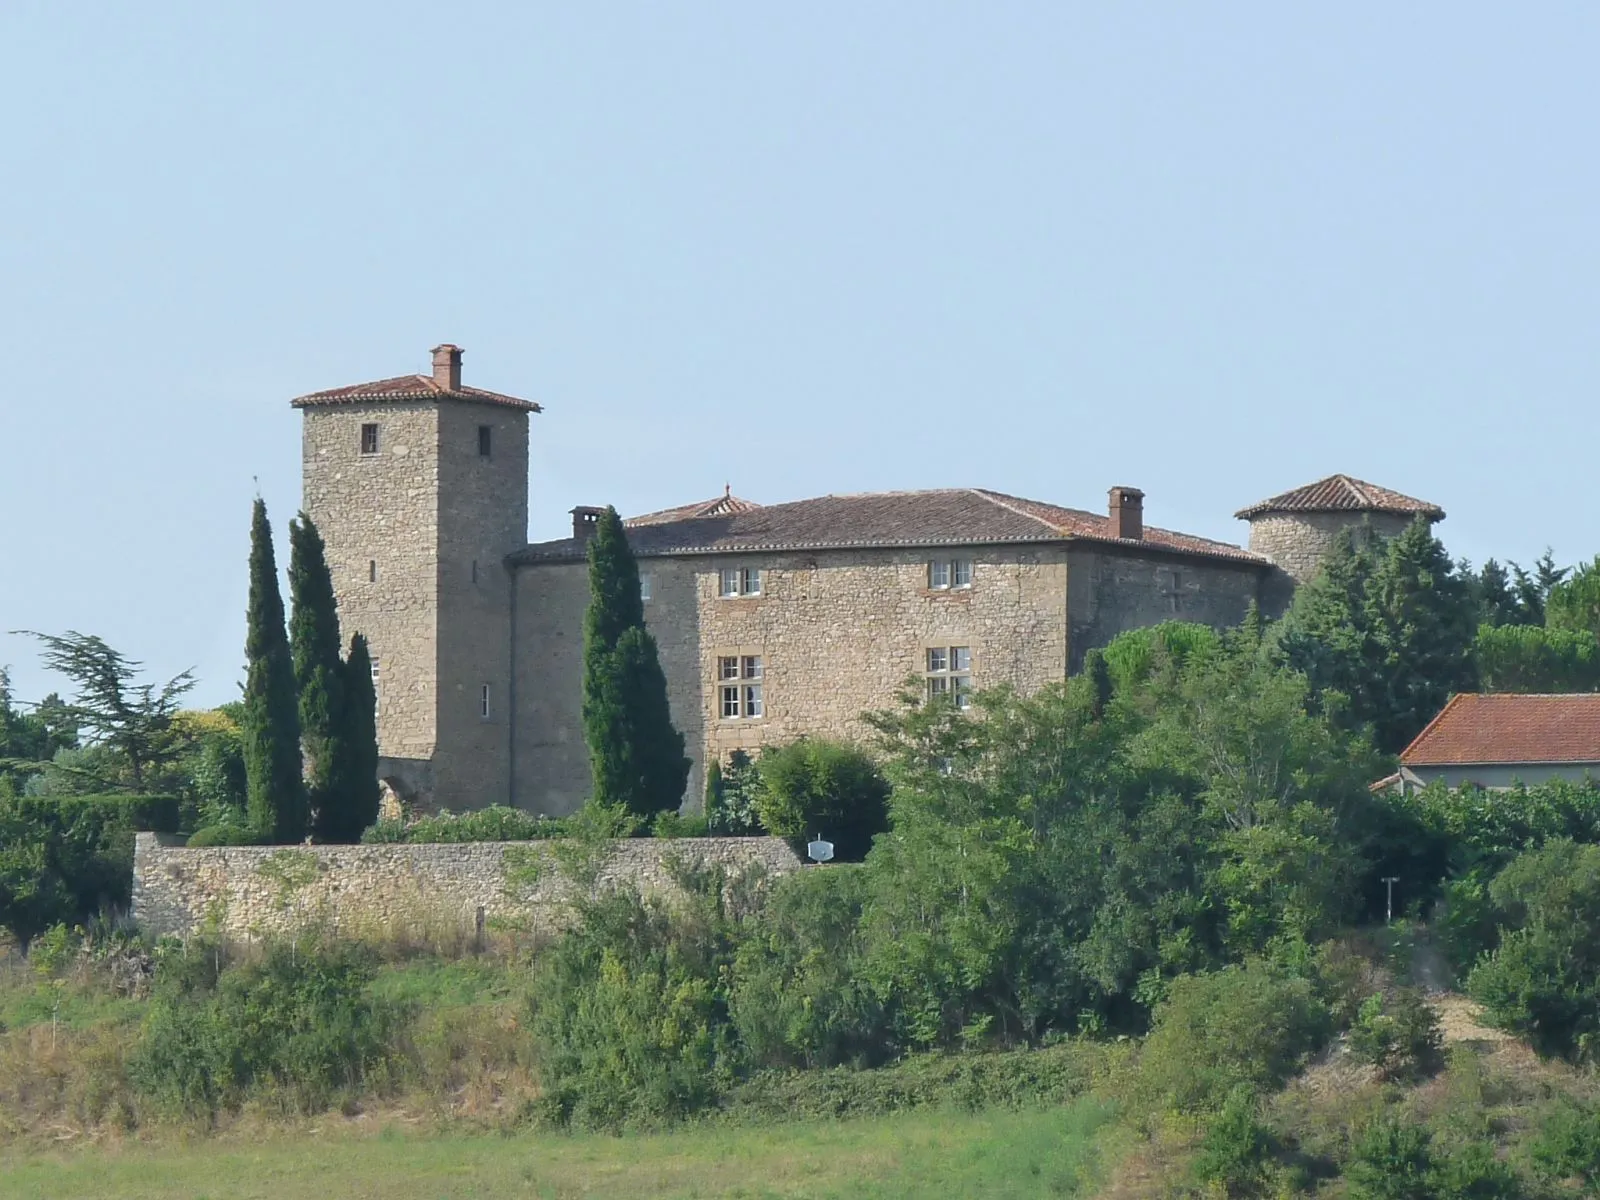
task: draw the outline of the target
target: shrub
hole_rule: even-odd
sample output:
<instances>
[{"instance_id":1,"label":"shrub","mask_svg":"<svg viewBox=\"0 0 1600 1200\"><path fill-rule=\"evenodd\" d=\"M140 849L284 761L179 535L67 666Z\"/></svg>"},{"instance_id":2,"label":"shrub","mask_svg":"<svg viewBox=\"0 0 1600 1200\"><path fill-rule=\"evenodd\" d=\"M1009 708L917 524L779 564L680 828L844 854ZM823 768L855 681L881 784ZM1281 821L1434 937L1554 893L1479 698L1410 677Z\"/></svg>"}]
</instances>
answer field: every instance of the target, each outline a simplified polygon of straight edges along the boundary
<instances>
[{"instance_id":1,"label":"shrub","mask_svg":"<svg viewBox=\"0 0 1600 1200\"><path fill-rule=\"evenodd\" d=\"M1435 1163L1432 1176L1433 1194L1439 1200L1519 1200L1525 1193L1516 1174L1509 1165L1499 1160L1491 1143L1479 1141L1459 1147Z\"/></svg>"},{"instance_id":2,"label":"shrub","mask_svg":"<svg viewBox=\"0 0 1600 1200\"><path fill-rule=\"evenodd\" d=\"M170 948L159 961L156 995L128 1068L133 1085L159 1105L196 1115L211 1116L261 1096L303 1113L322 1111L336 1095L371 1081L387 1065L401 1013L397 1006L374 999L370 987L376 965L370 954L349 943L274 943L259 963L226 968L212 947Z\"/></svg>"},{"instance_id":3,"label":"shrub","mask_svg":"<svg viewBox=\"0 0 1600 1200\"><path fill-rule=\"evenodd\" d=\"M1368 1126L1356 1146L1354 1159L1346 1173L1351 1185L1348 1193L1356 1200L1434 1200L1431 1134L1421 1125L1396 1119L1379 1119Z\"/></svg>"},{"instance_id":4,"label":"shrub","mask_svg":"<svg viewBox=\"0 0 1600 1200\"><path fill-rule=\"evenodd\" d=\"M380 820L362 833L362 843L404 842L415 843L454 843L540 840L563 836L565 830L560 820L505 806L492 806L457 814L447 811L417 820L408 825L392 820Z\"/></svg>"},{"instance_id":5,"label":"shrub","mask_svg":"<svg viewBox=\"0 0 1600 1200\"><path fill-rule=\"evenodd\" d=\"M758 1067L825 1067L847 1062L859 1066L880 1062L893 1052L883 1007L857 971L859 924L867 881L862 867L842 867L803 871L778 881L762 912L737 948L729 1013L750 1063Z\"/></svg>"},{"instance_id":6,"label":"shrub","mask_svg":"<svg viewBox=\"0 0 1600 1200\"><path fill-rule=\"evenodd\" d=\"M733 750L725 767L714 760L708 769L705 812L709 831L714 834L739 836L754 835L765 832L755 803L760 781L755 765L744 750Z\"/></svg>"},{"instance_id":7,"label":"shrub","mask_svg":"<svg viewBox=\"0 0 1600 1200\"><path fill-rule=\"evenodd\" d=\"M1484 1007L1487 1021L1528 1040L1538 1053L1578 1059L1592 1057L1600 1027L1600 881L1600 847L1555 840L1542 849L1520 855L1492 882L1491 895L1501 916L1501 945L1470 974L1469 991Z\"/></svg>"},{"instance_id":8,"label":"shrub","mask_svg":"<svg viewBox=\"0 0 1600 1200\"><path fill-rule=\"evenodd\" d=\"M1220 1184L1230 1196L1253 1193L1263 1182L1272 1157L1272 1136L1270 1130L1259 1121L1256 1097L1248 1087L1238 1087L1231 1092L1217 1115L1207 1127L1194 1162L1195 1175L1200 1182Z\"/></svg>"},{"instance_id":9,"label":"shrub","mask_svg":"<svg viewBox=\"0 0 1600 1200\"><path fill-rule=\"evenodd\" d=\"M1153 1029L1141 1052L1139 1090L1150 1100L1178 1111L1217 1109L1239 1085L1261 1092L1279 1087L1300 1067L1306 1055L1324 1043L1329 1033L1329 1013L1308 982L1257 960L1210 974L1181 977L1173 981L1166 999L1155 1009Z\"/></svg>"},{"instance_id":10,"label":"shrub","mask_svg":"<svg viewBox=\"0 0 1600 1200\"><path fill-rule=\"evenodd\" d=\"M732 1075L732 1047L718 988L729 962L728 931L712 898L702 897L677 914L632 892L615 892L581 904L579 923L539 959L532 988L530 1023L540 1065L543 1117L554 1124L615 1131L677 1119L709 1106Z\"/></svg>"},{"instance_id":11,"label":"shrub","mask_svg":"<svg viewBox=\"0 0 1600 1200\"><path fill-rule=\"evenodd\" d=\"M1529 1144L1530 1158L1536 1170L1550 1181L1578 1178L1592 1191L1600 1188L1600 1113L1591 1107L1564 1101L1549 1112Z\"/></svg>"},{"instance_id":12,"label":"shrub","mask_svg":"<svg viewBox=\"0 0 1600 1200\"><path fill-rule=\"evenodd\" d=\"M1433 1074L1442 1064L1442 1037L1437 1016L1420 992L1414 989L1403 989L1389 996L1376 992L1362 1004L1349 1035L1350 1050L1358 1059L1377 1068L1382 1078L1389 1080L1413 1079Z\"/></svg>"},{"instance_id":13,"label":"shrub","mask_svg":"<svg viewBox=\"0 0 1600 1200\"><path fill-rule=\"evenodd\" d=\"M664 811L657 814L651 825L651 835L657 838L692 838L709 836L708 823L702 814L681 814L675 811Z\"/></svg>"},{"instance_id":14,"label":"shrub","mask_svg":"<svg viewBox=\"0 0 1600 1200\"><path fill-rule=\"evenodd\" d=\"M838 861L860 861L871 847L873 837L887 828L889 786L870 755L855 746L823 739L802 738L790 744L764 751L757 762L760 784L755 803L763 826L776 836L801 840L818 833L833 843Z\"/></svg>"},{"instance_id":15,"label":"shrub","mask_svg":"<svg viewBox=\"0 0 1600 1200\"><path fill-rule=\"evenodd\" d=\"M196 830L187 840L186 846L191 848L241 846L261 844L263 835L258 831L243 824L227 823L219 823Z\"/></svg>"}]
</instances>

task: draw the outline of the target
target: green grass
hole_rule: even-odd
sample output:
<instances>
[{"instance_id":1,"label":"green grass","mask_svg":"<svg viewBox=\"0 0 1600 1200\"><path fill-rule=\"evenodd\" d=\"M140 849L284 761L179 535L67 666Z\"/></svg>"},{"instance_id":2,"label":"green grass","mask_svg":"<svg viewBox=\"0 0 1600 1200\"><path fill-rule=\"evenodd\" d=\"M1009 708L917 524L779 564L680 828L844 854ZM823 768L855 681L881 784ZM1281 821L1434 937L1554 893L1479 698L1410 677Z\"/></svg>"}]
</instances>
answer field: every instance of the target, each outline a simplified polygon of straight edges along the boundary
<instances>
[{"instance_id":1,"label":"green grass","mask_svg":"<svg viewBox=\"0 0 1600 1200\"><path fill-rule=\"evenodd\" d=\"M994 1110L973 1114L929 1111L863 1120L740 1128L699 1127L650 1136L407 1136L391 1128L373 1136L308 1131L276 1133L249 1147L218 1140L158 1147L97 1148L45 1156L0 1154L0 1196L36 1200L113 1196L130 1200L182 1197L186 1200L474 1200L504 1197L744 1197L864 1198L868 1200L1065 1197L1079 1195L1093 1165L1093 1136L1107 1117L1104 1108L1086 1100L1067 1108Z\"/></svg>"}]
</instances>

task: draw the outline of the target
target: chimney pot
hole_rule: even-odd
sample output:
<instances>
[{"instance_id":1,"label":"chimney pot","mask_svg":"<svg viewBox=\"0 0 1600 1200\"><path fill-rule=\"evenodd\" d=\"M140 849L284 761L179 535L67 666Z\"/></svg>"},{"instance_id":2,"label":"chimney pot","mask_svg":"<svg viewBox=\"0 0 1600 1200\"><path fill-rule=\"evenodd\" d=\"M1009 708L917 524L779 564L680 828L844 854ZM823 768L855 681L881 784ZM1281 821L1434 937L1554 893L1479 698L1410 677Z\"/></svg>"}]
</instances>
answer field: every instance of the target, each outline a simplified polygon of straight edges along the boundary
<instances>
[{"instance_id":1,"label":"chimney pot","mask_svg":"<svg viewBox=\"0 0 1600 1200\"><path fill-rule=\"evenodd\" d=\"M605 507L587 506L576 506L571 511L573 526L573 537L581 543L588 543L595 535L600 517L607 511Z\"/></svg>"},{"instance_id":2,"label":"chimney pot","mask_svg":"<svg viewBox=\"0 0 1600 1200\"><path fill-rule=\"evenodd\" d=\"M432 349L433 377L434 381L441 389L452 392L459 391L461 386L461 359L463 352L462 348L445 342Z\"/></svg>"},{"instance_id":3,"label":"chimney pot","mask_svg":"<svg viewBox=\"0 0 1600 1200\"><path fill-rule=\"evenodd\" d=\"M1144 493L1140 489L1126 486L1115 486L1109 490L1109 518L1111 537L1129 540L1141 540L1143 535L1143 518L1142 509Z\"/></svg>"}]
</instances>

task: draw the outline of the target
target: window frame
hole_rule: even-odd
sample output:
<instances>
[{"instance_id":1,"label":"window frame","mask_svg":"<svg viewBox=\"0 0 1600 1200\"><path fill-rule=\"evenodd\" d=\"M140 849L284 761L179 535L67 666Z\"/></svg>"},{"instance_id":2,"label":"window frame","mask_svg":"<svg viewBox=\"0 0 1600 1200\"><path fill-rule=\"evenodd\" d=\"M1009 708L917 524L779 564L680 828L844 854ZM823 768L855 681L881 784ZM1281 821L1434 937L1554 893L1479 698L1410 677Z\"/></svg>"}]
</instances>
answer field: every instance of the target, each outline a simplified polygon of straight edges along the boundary
<instances>
[{"instance_id":1,"label":"window frame","mask_svg":"<svg viewBox=\"0 0 1600 1200\"><path fill-rule=\"evenodd\" d=\"M478 457L487 459L492 457L493 426L488 424L479 424L477 428L477 435Z\"/></svg>"},{"instance_id":2,"label":"window frame","mask_svg":"<svg viewBox=\"0 0 1600 1200\"><path fill-rule=\"evenodd\" d=\"M480 684L479 713L480 720L486 722L492 720L491 685L488 681Z\"/></svg>"},{"instance_id":3,"label":"window frame","mask_svg":"<svg viewBox=\"0 0 1600 1200\"><path fill-rule=\"evenodd\" d=\"M970 557L953 555L927 560L927 591L946 593L970 590L973 585L974 563Z\"/></svg>"},{"instance_id":4,"label":"window frame","mask_svg":"<svg viewBox=\"0 0 1600 1200\"><path fill-rule=\"evenodd\" d=\"M718 574L718 599L734 599L757 598L763 595L762 567L719 567Z\"/></svg>"},{"instance_id":5,"label":"window frame","mask_svg":"<svg viewBox=\"0 0 1600 1200\"><path fill-rule=\"evenodd\" d=\"M380 424L375 422L364 422L360 424L359 443L359 453L361 457L368 458L378 456L381 452L381 441Z\"/></svg>"},{"instance_id":6,"label":"window frame","mask_svg":"<svg viewBox=\"0 0 1600 1200\"><path fill-rule=\"evenodd\" d=\"M957 710L965 711L971 707L974 655L970 644L946 643L924 646L923 667L927 698L930 703L939 696L950 696Z\"/></svg>"},{"instance_id":7,"label":"window frame","mask_svg":"<svg viewBox=\"0 0 1600 1200\"><path fill-rule=\"evenodd\" d=\"M765 719L765 671L764 654L737 651L717 653L714 674L716 717L718 721L745 723Z\"/></svg>"}]
</instances>

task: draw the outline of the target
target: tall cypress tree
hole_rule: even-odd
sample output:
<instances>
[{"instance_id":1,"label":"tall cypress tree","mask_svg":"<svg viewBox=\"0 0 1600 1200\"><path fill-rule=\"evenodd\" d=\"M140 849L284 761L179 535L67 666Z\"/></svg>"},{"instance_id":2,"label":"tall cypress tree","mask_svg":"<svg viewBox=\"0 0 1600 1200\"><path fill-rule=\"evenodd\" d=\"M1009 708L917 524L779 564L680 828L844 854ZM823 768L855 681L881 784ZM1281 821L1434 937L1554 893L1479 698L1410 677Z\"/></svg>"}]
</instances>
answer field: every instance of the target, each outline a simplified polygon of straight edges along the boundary
<instances>
[{"instance_id":1,"label":"tall cypress tree","mask_svg":"<svg viewBox=\"0 0 1600 1200\"><path fill-rule=\"evenodd\" d=\"M590 601L585 620L582 716L593 776L593 800L598 803L622 807L642 817L677 808L682 800L691 763L684 753L684 737L672 724L665 681L654 639L645 628L638 569L616 510L607 508L588 547Z\"/></svg>"},{"instance_id":2,"label":"tall cypress tree","mask_svg":"<svg viewBox=\"0 0 1600 1200\"><path fill-rule=\"evenodd\" d=\"M340 656L341 644L335 596L325 554L324 542L311 519L303 513L289 525L291 549L289 580L292 607L289 636L296 688L307 794L313 832L319 841L339 840L331 835L346 824L337 811L350 800L344 793L345 753L344 673Z\"/></svg>"},{"instance_id":3,"label":"tall cypress tree","mask_svg":"<svg viewBox=\"0 0 1600 1200\"><path fill-rule=\"evenodd\" d=\"M249 566L249 593L246 646L247 670L241 725L247 784L247 810L252 826L261 837L280 843L300 842L308 830L308 814L302 775L300 736L293 663L288 642L271 533L264 501L257 497L254 505Z\"/></svg>"},{"instance_id":4,"label":"tall cypress tree","mask_svg":"<svg viewBox=\"0 0 1600 1200\"><path fill-rule=\"evenodd\" d=\"M343 668L343 724L339 775L336 786L342 801L336 810L339 818L327 832L327 840L355 842L366 828L376 821L379 809L378 754L376 723L376 692L372 677L372 664L368 645L364 635L357 633L353 636Z\"/></svg>"}]
</instances>

